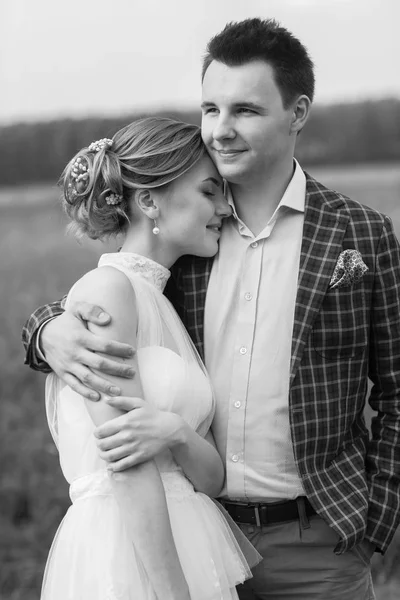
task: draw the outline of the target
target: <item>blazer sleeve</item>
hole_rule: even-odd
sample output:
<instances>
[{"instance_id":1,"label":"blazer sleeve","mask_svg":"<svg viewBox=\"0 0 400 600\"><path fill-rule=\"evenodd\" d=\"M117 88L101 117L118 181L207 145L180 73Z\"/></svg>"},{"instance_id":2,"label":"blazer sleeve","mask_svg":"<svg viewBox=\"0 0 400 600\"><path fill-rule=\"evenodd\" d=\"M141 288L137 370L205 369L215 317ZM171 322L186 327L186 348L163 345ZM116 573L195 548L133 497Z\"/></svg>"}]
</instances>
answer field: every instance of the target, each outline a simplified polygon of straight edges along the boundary
<instances>
[{"instance_id":1,"label":"blazer sleeve","mask_svg":"<svg viewBox=\"0 0 400 600\"><path fill-rule=\"evenodd\" d=\"M29 365L32 369L46 373L51 372L49 365L44 361L39 358L36 347L37 335L39 328L47 321L58 316L64 312L63 306L66 298L66 295L63 299L37 308L30 316L23 327L22 334L22 341L25 351L25 364Z\"/></svg>"},{"instance_id":2,"label":"blazer sleeve","mask_svg":"<svg viewBox=\"0 0 400 600\"><path fill-rule=\"evenodd\" d=\"M378 549L385 552L400 521L400 247L395 235L390 219L386 217L377 249L374 285L372 296L371 327L369 362L369 377L373 384L369 400L372 409L377 412L372 421L372 437L368 450L366 467L370 488L370 502L366 537L377 545Z\"/></svg>"}]
</instances>

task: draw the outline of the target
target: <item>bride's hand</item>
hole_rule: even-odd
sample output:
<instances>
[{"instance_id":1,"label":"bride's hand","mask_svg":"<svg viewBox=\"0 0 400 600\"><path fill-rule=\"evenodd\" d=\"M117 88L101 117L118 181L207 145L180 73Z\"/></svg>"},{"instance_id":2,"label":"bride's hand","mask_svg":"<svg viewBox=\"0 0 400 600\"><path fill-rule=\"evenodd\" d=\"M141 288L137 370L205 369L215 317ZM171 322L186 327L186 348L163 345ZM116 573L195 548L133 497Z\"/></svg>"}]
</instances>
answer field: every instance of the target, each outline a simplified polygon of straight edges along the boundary
<instances>
[{"instance_id":1,"label":"bride's hand","mask_svg":"<svg viewBox=\"0 0 400 600\"><path fill-rule=\"evenodd\" d=\"M100 457L109 463L109 469L116 472L124 470L154 458L159 453L181 442L185 426L183 419L179 415L157 409L149 403L140 398L122 397L113 397L106 400L113 407L129 412L103 424L95 430L95 435L98 439L97 444L100 451Z\"/></svg>"},{"instance_id":2,"label":"bride's hand","mask_svg":"<svg viewBox=\"0 0 400 600\"><path fill-rule=\"evenodd\" d=\"M110 395L116 395L122 392L108 381L95 374L94 370L112 375L129 378L134 376L134 371L131 366L100 356L99 353L124 358L130 358L135 350L129 345L100 338L89 331L84 324L88 321L103 326L107 325L111 318L98 307L80 301L74 305L60 316L49 321L43 328L40 335L40 345L45 355L46 361L54 372L77 393L92 401L100 398L98 391Z\"/></svg>"}]
</instances>

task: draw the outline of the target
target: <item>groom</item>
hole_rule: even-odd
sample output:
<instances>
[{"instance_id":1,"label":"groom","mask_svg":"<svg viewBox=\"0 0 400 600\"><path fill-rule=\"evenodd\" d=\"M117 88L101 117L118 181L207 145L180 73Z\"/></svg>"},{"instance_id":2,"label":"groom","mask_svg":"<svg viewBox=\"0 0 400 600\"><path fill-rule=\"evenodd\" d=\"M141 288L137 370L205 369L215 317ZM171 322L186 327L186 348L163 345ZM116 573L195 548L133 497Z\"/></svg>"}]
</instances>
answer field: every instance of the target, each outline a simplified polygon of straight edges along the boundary
<instances>
[{"instance_id":1,"label":"groom","mask_svg":"<svg viewBox=\"0 0 400 600\"><path fill-rule=\"evenodd\" d=\"M313 64L301 42L273 20L250 19L229 25L209 42L203 68L202 130L205 143L222 176L227 180L234 216L224 222L218 256L213 260L186 256L175 265L167 291L205 361L214 386L217 404L213 430L220 454L226 458L226 481L220 501L266 560L254 569L254 578L239 588L240 599L320 600L362 600L373 598L369 561L374 550L385 553L400 520L400 249L389 218L325 187L305 173L293 156L297 137L307 121L314 90ZM108 383L90 370L98 367L96 351L125 357L128 349L120 344L105 345L86 331L81 321L101 322L105 317L97 307L76 306L73 314L63 313L60 302L37 310L23 330L29 365L41 371L53 369L75 390L88 396L95 389L112 394ZM162 448L184 443L178 432L166 430L161 414L156 420L143 407L120 417L118 429L111 421L97 430L102 456L119 470L151 457ZM376 412L370 440L363 415L369 377L374 384L368 401ZM129 376L124 366L103 358L102 372ZM113 405L130 410L136 406L134 399L116 397ZM47 361L40 360L40 347Z\"/></svg>"}]
</instances>

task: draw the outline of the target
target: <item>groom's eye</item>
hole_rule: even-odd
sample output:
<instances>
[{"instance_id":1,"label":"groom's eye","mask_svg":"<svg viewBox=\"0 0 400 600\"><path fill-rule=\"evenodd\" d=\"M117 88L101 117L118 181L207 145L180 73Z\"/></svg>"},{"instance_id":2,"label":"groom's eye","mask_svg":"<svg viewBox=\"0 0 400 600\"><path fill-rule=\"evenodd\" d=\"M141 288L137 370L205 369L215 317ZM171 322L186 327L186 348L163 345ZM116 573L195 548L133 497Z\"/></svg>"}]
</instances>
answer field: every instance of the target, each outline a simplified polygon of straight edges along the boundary
<instances>
[{"instance_id":1,"label":"groom's eye","mask_svg":"<svg viewBox=\"0 0 400 600\"><path fill-rule=\"evenodd\" d=\"M203 110L204 114L208 114L217 112L218 109L215 107L208 107L204 109Z\"/></svg>"},{"instance_id":2,"label":"groom's eye","mask_svg":"<svg viewBox=\"0 0 400 600\"><path fill-rule=\"evenodd\" d=\"M238 112L243 113L251 113L255 114L256 111L247 107L240 107L238 110Z\"/></svg>"}]
</instances>

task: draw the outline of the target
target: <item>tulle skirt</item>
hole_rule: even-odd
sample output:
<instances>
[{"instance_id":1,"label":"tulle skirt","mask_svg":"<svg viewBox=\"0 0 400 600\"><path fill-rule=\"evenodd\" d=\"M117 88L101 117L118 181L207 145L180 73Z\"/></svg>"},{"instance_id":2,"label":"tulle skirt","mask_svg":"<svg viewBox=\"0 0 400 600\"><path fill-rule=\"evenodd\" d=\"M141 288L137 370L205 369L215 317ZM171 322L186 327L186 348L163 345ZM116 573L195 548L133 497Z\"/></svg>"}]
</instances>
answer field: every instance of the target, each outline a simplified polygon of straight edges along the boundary
<instances>
[{"instance_id":1,"label":"tulle skirt","mask_svg":"<svg viewBox=\"0 0 400 600\"><path fill-rule=\"evenodd\" d=\"M106 479L93 485L88 477L79 483L82 489L72 493L73 502L59 528L50 551L43 582L41 600L157 600L154 592L132 542L128 537L116 502ZM231 529L215 503L206 495L195 492L189 481L178 472L162 473L174 540L185 577L189 587L191 600L233 600L238 598L235 586L251 576L248 564Z\"/></svg>"}]
</instances>

